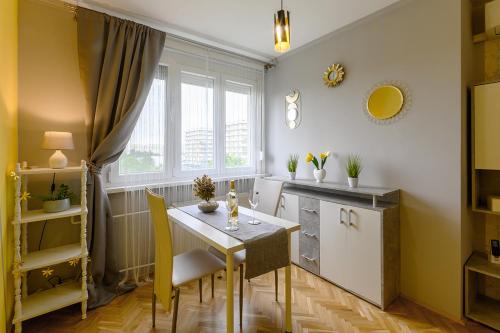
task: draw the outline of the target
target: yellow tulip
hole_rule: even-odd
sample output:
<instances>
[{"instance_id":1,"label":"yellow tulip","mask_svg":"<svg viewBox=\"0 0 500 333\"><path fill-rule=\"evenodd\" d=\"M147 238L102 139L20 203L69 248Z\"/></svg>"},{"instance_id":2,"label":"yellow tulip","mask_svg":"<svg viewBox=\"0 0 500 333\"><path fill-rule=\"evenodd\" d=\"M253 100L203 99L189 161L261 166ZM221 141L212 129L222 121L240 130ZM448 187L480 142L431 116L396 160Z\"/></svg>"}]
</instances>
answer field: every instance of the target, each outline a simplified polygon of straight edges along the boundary
<instances>
[{"instance_id":1,"label":"yellow tulip","mask_svg":"<svg viewBox=\"0 0 500 333\"><path fill-rule=\"evenodd\" d=\"M306 162L308 163L312 161L314 157L311 153L308 153L306 156Z\"/></svg>"},{"instance_id":2,"label":"yellow tulip","mask_svg":"<svg viewBox=\"0 0 500 333\"><path fill-rule=\"evenodd\" d=\"M321 159L325 159L325 158L329 157L330 153L330 151L326 151L328 152L321 153L320 156Z\"/></svg>"}]
</instances>

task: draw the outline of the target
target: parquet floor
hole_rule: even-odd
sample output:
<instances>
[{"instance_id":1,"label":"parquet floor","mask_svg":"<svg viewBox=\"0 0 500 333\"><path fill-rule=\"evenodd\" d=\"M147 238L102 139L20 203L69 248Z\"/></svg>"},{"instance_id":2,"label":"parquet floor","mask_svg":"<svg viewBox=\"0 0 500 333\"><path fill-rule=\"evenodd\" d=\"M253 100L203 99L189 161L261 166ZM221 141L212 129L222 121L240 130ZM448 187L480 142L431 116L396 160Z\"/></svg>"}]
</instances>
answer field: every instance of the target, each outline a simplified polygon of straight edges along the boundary
<instances>
[{"instance_id":1,"label":"parquet floor","mask_svg":"<svg viewBox=\"0 0 500 333\"><path fill-rule=\"evenodd\" d=\"M346 332L350 333L365 332L381 333L386 332L417 332L428 333L439 332L480 333L493 331L472 322L464 326L446 319L408 301L398 300L385 312L366 302L299 268L294 266L292 270L293 324L293 332L315 333L326 332ZM74 306L25 322L23 326L23 332L72 333L87 332L170 332L171 316L163 311L161 305L157 305L157 329L151 329L151 284L147 284L130 293L117 298L109 305L89 312L86 320L80 321L79 306ZM182 289L179 309L178 332L225 332L225 282L223 278L217 280L215 298L211 298L208 278L204 283L204 301L199 304L196 283ZM253 279L250 284L245 280L244 293L245 298L243 332L282 332L284 316L284 300L283 289L280 290L280 303L274 302L274 275L270 273L261 277ZM238 318L237 299L235 295L235 318ZM280 271L280 284L284 284L284 274Z\"/></svg>"}]
</instances>

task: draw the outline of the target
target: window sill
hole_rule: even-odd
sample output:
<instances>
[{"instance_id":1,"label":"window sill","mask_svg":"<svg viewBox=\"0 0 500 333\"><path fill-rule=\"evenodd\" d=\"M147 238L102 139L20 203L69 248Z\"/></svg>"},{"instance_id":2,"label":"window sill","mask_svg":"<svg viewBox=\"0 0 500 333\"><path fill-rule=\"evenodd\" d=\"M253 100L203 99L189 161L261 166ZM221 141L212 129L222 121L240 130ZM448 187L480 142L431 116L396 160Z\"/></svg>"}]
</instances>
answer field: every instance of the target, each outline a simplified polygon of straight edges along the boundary
<instances>
[{"instance_id":1,"label":"window sill","mask_svg":"<svg viewBox=\"0 0 500 333\"><path fill-rule=\"evenodd\" d=\"M140 190L147 186L151 188L162 188L179 186L192 184L194 180L190 179L175 179L177 180L161 181L157 181L127 185L123 185L117 186L112 184L108 184L105 189L108 194L127 192L130 192ZM267 174L250 174L246 175L238 175L230 176L212 177L214 182L221 182L233 179L236 180L253 178L257 177L270 176Z\"/></svg>"}]
</instances>

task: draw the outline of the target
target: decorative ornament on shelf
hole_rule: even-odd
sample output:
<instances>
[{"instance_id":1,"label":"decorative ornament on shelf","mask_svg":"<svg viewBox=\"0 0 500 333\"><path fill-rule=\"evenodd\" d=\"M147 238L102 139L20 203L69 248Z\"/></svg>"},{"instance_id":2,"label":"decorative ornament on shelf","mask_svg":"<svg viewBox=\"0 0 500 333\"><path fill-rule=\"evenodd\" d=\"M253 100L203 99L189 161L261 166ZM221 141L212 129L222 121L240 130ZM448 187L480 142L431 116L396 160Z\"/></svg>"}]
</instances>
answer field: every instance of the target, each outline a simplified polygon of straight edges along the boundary
<instances>
[{"instance_id":1,"label":"decorative ornament on shelf","mask_svg":"<svg viewBox=\"0 0 500 333\"><path fill-rule=\"evenodd\" d=\"M275 47L275 51L281 53L288 51L290 47L290 15L289 11L283 10L283 0L281 0L281 8L274 16L274 33Z\"/></svg>"},{"instance_id":2,"label":"decorative ornament on shelf","mask_svg":"<svg viewBox=\"0 0 500 333\"><path fill-rule=\"evenodd\" d=\"M12 170L9 174L10 177L15 181L17 181L20 177L13 171Z\"/></svg>"},{"instance_id":3,"label":"decorative ornament on shelf","mask_svg":"<svg viewBox=\"0 0 500 333\"><path fill-rule=\"evenodd\" d=\"M320 153L320 162L312 153L308 153L306 157L306 161L307 163L311 163L312 162L315 168L313 171L314 178L315 178L317 183L322 183L326 175L326 171L324 168L325 165L327 160L330 155L330 151L326 151L328 152Z\"/></svg>"},{"instance_id":4,"label":"decorative ornament on shelf","mask_svg":"<svg viewBox=\"0 0 500 333\"><path fill-rule=\"evenodd\" d=\"M48 278L52 275L54 271L55 270L50 267L48 267L42 270L42 274L44 278Z\"/></svg>"},{"instance_id":5,"label":"decorative ornament on shelf","mask_svg":"<svg viewBox=\"0 0 500 333\"><path fill-rule=\"evenodd\" d=\"M25 191L21 193L20 198L23 201L27 201L30 197L31 199L31 197L30 193L29 193Z\"/></svg>"},{"instance_id":6,"label":"decorative ornament on shelf","mask_svg":"<svg viewBox=\"0 0 500 333\"><path fill-rule=\"evenodd\" d=\"M340 84L343 80L345 74L343 66L339 64L333 64L324 72L323 77L324 82L327 87L335 87Z\"/></svg>"},{"instance_id":7,"label":"decorative ornament on shelf","mask_svg":"<svg viewBox=\"0 0 500 333\"><path fill-rule=\"evenodd\" d=\"M197 177L194 181L193 190L194 195L198 197L203 200L203 201L198 204L198 208L204 213L210 213L214 211L218 208L219 204L215 201L211 200L215 197L215 185L211 178L204 174L201 178Z\"/></svg>"},{"instance_id":8,"label":"decorative ornament on shelf","mask_svg":"<svg viewBox=\"0 0 500 333\"><path fill-rule=\"evenodd\" d=\"M44 212L49 213L54 213L64 211L70 209L71 205L71 199L75 196L68 185L61 184L56 192L54 182L51 187L51 191L49 195L41 196L39 197L43 202L43 208Z\"/></svg>"},{"instance_id":9,"label":"decorative ornament on shelf","mask_svg":"<svg viewBox=\"0 0 500 333\"><path fill-rule=\"evenodd\" d=\"M301 99L300 93L298 89L292 89L289 94L285 96L285 122L287 126L291 129L295 129L300 125L302 117L301 116Z\"/></svg>"},{"instance_id":10,"label":"decorative ornament on shelf","mask_svg":"<svg viewBox=\"0 0 500 333\"><path fill-rule=\"evenodd\" d=\"M380 124L392 124L405 116L411 106L412 100L409 88L406 84L400 81L383 81L378 83L368 91L363 103L365 113L371 121Z\"/></svg>"},{"instance_id":11,"label":"decorative ornament on shelf","mask_svg":"<svg viewBox=\"0 0 500 333\"><path fill-rule=\"evenodd\" d=\"M79 258L75 258L68 261L68 262L70 266L74 267L78 265L80 259Z\"/></svg>"},{"instance_id":12,"label":"decorative ornament on shelf","mask_svg":"<svg viewBox=\"0 0 500 333\"><path fill-rule=\"evenodd\" d=\"M350 154L347 159L346 168L346 172L348 176L348 181L349 187L353 188L357 188L358 184L359 176L362 170L362 164L361 159L358 155Z\"/></svg>"},{"instance_id":13,"label":"decorative ornament on shelf","mask_svg":"<svg viewBox=\"0 0 500 333\"><path fill-rule=\"evenodd\" d=\"M61 169L66 167L68 163L67 157L63 154L61 150L70 150L74 149L74 146L72 133L66 132L62 132L46 131L43 137L42 148L50 150L56 150L49 160L49 167L55 169Z\"/></svg>"}]
</instances>

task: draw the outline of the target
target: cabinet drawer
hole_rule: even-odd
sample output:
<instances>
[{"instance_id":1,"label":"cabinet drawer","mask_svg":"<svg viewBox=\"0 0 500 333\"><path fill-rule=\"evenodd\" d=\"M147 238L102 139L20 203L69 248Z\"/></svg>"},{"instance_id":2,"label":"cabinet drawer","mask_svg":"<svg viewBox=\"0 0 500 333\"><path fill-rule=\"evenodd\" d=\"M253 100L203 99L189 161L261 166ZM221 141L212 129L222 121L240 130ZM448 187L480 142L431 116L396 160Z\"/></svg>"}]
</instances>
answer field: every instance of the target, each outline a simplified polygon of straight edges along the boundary
<instances>
[{"instance_id":1,"label":"cabinet drawer","mask_svg":"<svg viewBox=\"0 0 500 333\"><path fill-rule=\"evenodd\" d=\"M300 266L309 271L316 274L319 274L320 262L320 246L319 237L312 234L309 234L303 231L301 231L299 238L299 260Z\"/></svg>"},{"instance_id":2,"label":"cabinet drawer","mask_svg":"<svg viewBox=\"0 0 500 333\"><path fill-rule=\"evenodd\" d=\"M306 227L310 225L317 225L319 230L320 210L320 200L306 197L299 197L299 216L300 224Z\"/></svg>"}]
</instances>

